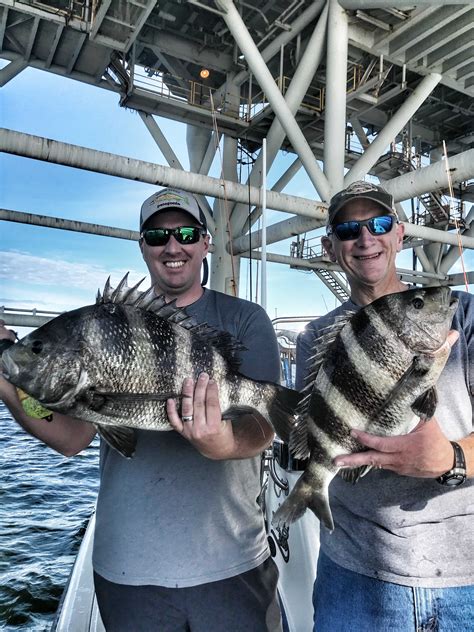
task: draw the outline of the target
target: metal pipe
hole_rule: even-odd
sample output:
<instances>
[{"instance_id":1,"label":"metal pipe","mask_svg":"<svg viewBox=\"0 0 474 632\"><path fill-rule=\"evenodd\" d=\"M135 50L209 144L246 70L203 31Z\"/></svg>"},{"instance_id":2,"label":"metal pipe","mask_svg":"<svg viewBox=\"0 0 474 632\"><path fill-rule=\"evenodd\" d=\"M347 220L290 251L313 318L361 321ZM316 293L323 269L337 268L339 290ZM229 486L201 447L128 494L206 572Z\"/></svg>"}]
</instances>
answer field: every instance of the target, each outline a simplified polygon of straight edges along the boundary
<instances>
[{"instance_id":1,"label":"metal pipe","mask_svg":"<svg viewBox=\"0 0 474 632\"><path fill-rule=\"evenodd\" d=\"M69 220L57 217L41 215L32 213L1 208L0 211L0 220L8 221L70 231L105 236L134 241L138 241L139 237L139 232L92 223L79 221Z\"/></svg>"},{"instance_id":2,"label":"metal pipe","mask_svg":"<svg viewBox=\"0 0 474 632\"><path fill-rule=\"evenodd\" d=\"M305 268L311 270L326 270L340 272L341 268L336 264L332 262L319 259L317 261L292 257L275 253L267 253L267 260L274 263L280 263L288 265L291 267ZM397 274L404 277L414 279L421 283L428 283L433 280L446 281L446 276L441 274L410 270L401 268L397 268ZM247 252L241 254L242 257L255 259L261 258L261 253L257 251L253 251L251 255Z\"/></svg>"},{"instance_id":3,"label":"metal pipe","mask_svg":"<svg viewBox=\"0 0 474 632\"><path fill-rule=\"evenodd\" d=\"M266 235L267 245L281 241L284 239L301 234L322 226L324 222L302 217L293 217L293 218L272 224L267 229ZM261 231L258 230L249 234L238 237L232 243L232 249L234 253L239 254L246 252L251 248L259 248L261 245Z\"/></svg>"},{"instance_id":4,"label":"metal pipe","mask_svg":"<svg viewBox=\"0 0 474 632\"><path fill-rule=\"evenodd\" d=\"M262 221L261 240L262 244L261 249L261 305L266 311L267 303L267 280L266 257L267 252L266 247L267 244L266 239L266 172L267 168L266 155L266 139L263 137L262 146L262 181L261 185L262 191Z\"/></svg>"},{"instance_id":5,"label":"metal pipe","mask_svg":"<svg viewBox=\"0 0 474 632\"><path fill-rule=\"evenodd\" d=\"M363 9L390 8L398 7L402 8L410 5L406 1L399 2L392 0L338 0L341 6L346 9L352 10ZM445 5L445 3L438 0L417 0L416 5L428 5L433 6L437 5L440 7ZM450 0L448 4L466 4L466 0Z\"/></svg>"},{"instance_id":6,"label":"metal pipe","mask_svg":"<svg viewBox=\"0 0 474 632\"><path fill-rule=\"evenodd\" d=\"M144 123L153 139L158 146L169 166L175 168L183 170L183 166L173 150L164 134L153 116L142 111L138 111L139 115Z\"/></svg>"},{"instance_id":7,"label":"metal pipe","mask_svg":"<svg viewBox=\"0 0 474 632\"><path fill-rule=\"evenodd\" d=\"M41 160L48 162L161 186L175 186L194 193L212 196L220 199L224 197L222 179L191 173L152 163L27 134L0 128L0 151L11 154ZM320 204L308 199L267 190L267 208L305 216L324 221L327 213ZM260 189L229 181L226 181L227 200L256 205L260 204Z\"/></svg>"},{"instance_id":8,"label":"metal pipe","mask_svg":"<svg viewBox=\"0 0 474 632\"><path fill-rule=\"evenodd\" d=\"M329 185L325 176L322 172L312 151L307 142L305 137L272 77L258 49L252 39L236 8L231 0L216 0L216 3L226 11L224 18L227 25L236 42L244 55L251 70L265 94L295 150L298 154L309 177L321 199L328 200L329 196Z\"/></svg>"},{"instance_id":9,"label":"metal pipe","mask_svg":"<svg viewBox=\"0 0 474 632\"><path fill-rule=\"evenodd\" d=\"M399 176L389 181L384 182L383 186L393 196L395 201L401 201L420 196L425 193L439 189L446 189L449 185L449 180L444 160L441 160L420 169ZM452 184L458 184L474 177L474 148L449 158L449 166Z\"/></svg>"},{"instance_id":10,"label":"metal pipe","mask_svg":"<svg viewBox=\"0 0 474 632\"><path fill-rule=\"evenodd\" d=\"M380 157L386 150L390 143L399 133L431 93L434 88L442 78L442 74L434 73L425 77L394 115L387 123L379 134L349 171L344 178L344 186L347 186L353 182L363 178L375 164Z\"/></svg>"},{"instance_id":11,"label":"metal pipe","mask_svg":"<svg viewBox=\"0 0 474 632\"><path fill-rule=\"evenodd\" d=\"M330 184L330 196L343 189L345 155L346 111L347 69L348 41L348 20L346 12L339 5L337 0L329 0L329 10L327 28L327 75L330 79L326 84L325 117L324 172Z\"/></svg>"},{"instance_id":12,"label":"metal pipe","mask_svg":"<svg viewBox=\"0 0 474 632\"><path fill-rule=\"evenodd\" d=\"M312 20L316 18L322 10L325 4L325 0L315 0L292 22L290 31L284 31L271 42L261 53L263 60L266 62L273 58L279 51L281 46L284 46L295 38ZM252 74L247 70L243 70L233 78L232 83L238 86L242 85ZM220 100L226 88L227 81L213 94L216 101Z\"/></svg>"},{"instance_id":13,"label":"metal pipe","mask_svg":"<svg viewBox=\"0 0 474 632\"><path fill-rule=\"evenodd\" d=\"M447 274L451 268L462 255L462 250L459 246L459 242L454 245L452 245L448 252L443 256L440 267L440 272ZM474 223L461 235L461 239L464 237L474 237Z\"/></svg>"},{"instance_id":14,"label":"metal pipe","mask_svg":"<svg viewBox=\"0 0 474 632\"><path fill-rule=\"evenodd\" d=\"M325 40L325 34L327 15L327 7L322 13L314 30L309 40L303 56L294 74L284 98L293 115L296 113L309 87L322 58ZM285 138L285 132L278 118L275 116L267 135L267 174L271 167ZM247 218L247 208L242 205L237 205L232 214L232 220L233 230L237 233L242 232ZM248 180L252 186L257 184L262 167L262 160L259 154ZM252 224L258 219L260 212L257 206L250 219Z\"/></svg>"}]
</instances>

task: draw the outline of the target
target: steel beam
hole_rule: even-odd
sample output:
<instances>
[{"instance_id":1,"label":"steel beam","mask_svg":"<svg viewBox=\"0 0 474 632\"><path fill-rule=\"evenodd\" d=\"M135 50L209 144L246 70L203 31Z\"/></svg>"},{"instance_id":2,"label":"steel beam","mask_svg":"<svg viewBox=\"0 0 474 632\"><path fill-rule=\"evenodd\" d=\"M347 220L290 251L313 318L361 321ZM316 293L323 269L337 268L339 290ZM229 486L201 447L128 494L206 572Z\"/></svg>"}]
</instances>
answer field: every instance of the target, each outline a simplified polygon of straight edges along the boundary
<instances>
[{"instance_id":1,"label":"steel beam","mask_svg":"<svg viewBox=\"0 0 474 632\"><path fill-rule=\"evenodd\" d=\"M362 156L349 171L344 178L344 185L347 186L357 180L362 179L372 168L383 153L385 153L390 144L412 117L442 78L440 74L437 73L426 76L395 114L366 150Z\"/></svg>"},{"instance_id":2,"label":"steel beam","mask_svg":"<svg viewBox=\"0 0 474 632\"><path fill-rule=\"evenodd\" d=\"M253 41L239 13L231 0L216 0L217 4L225 10L225 21L237 44L243 53L252 72L266 96L295 150L300 158L311 181L322 200L329 200L329 185L326 178L322 172L311 149L308 144L305 137L273 79L257 47Z\"/></svg>"},{"instance_id":3,"label":"steel beam","mask_svg":"<svg viewBox=\"0 0 474 632\"><path fill-rule=\"evenodd\" d=\"M330 189L330 197L343 188L345 157L346 111L347 71L348 37L348 21L346 13L340 6L337 0L329 0L329 7L327 45L327 75L330 79L326 84L325 115L324 172L329 181Z\"/></svg>"},{"instance_id":4,"label":"steel beam","mask_svg":"<svg viewBox=\"0 0 474 632\"><path fill-rule=\"evenodd\" d=\"M284 97L284 98L293 116L296 113L310 85L322 58L324 47L327 16L327 7L322 13L312 34ZM269 129L267 136L267 174L271 167L285 138L285 132L277 116L275 117ZM247 218L247 206L237 204L232 213L232 228L237 234L242 230ZM251 186L257 186L261 177L262 161L262 153L260 152L248 180ZM251 215L251 223L255 222L261 214L258 210Z\"/></svg>"},{"instance_id":5,"label":"steel beam","mask_svg":"<svg viewBox=\"0 0 474 632\"><path fill-rule=\"evenodd\" d=\"M219 198L224 198L224 187L221 179L178 170L148 162L69 144L6 129L0 127L0 151L25 157L128 179L158 185L179 187L191 192ZM267 191L267 208L305 216L324 221L326 215L314 201L295 196ZM228 200L259 205L260 189L226 181L226 195Z\"/></svg>"}]
</instances>

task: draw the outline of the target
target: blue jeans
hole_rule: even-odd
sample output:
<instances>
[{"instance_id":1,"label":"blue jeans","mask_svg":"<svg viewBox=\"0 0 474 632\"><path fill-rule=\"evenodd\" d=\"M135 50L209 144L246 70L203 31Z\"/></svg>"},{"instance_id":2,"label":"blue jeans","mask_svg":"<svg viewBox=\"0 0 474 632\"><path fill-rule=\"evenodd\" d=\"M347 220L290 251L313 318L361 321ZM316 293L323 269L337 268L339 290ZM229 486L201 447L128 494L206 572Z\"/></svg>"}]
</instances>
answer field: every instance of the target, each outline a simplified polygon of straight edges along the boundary
<instances>
[{"instance_id":1,"label":"blue jeans","mask_svg":"<svg viewBox=\"0 0 474 632\"><path fill-rule=\"evenodd\" d=\"M375 579L347 570L334 563L320 551L313 596L314 612L314 632L474 632L474 585L449 588L423 588L404 586Z\"/></svg>"}]
</instances>

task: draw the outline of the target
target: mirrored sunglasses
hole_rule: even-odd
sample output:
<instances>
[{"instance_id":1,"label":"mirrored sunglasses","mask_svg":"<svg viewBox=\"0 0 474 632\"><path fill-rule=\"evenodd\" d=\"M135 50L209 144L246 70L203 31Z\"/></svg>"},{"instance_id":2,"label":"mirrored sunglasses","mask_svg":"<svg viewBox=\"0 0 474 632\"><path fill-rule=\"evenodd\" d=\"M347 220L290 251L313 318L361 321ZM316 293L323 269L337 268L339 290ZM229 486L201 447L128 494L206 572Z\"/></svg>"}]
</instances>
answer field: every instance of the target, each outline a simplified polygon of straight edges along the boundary
<instances>
[{"instance_id":1,"label":"mirrored sunglasses","mask_svg":"<svg viewBox=\"0 0 474 632\"><path fill-rule=\"evenodd\" d=\"M378 216L362 221L349 221L327 226L327 236L335 234L338 239L342 241L355 240L360 236L363 226L366 226L370 233L375 236L388 234L391 231L396 219L393 215L386 215L382 216Z\"/></svg>"},{"instance_id":2,"label":"mirrored sunglasses","mask_svg":"<svg viewBox=\"0 0 474 632\"><path fill-rule=\"evenodd\" d=\"M198 227L180 226L182 227L170 228L153 228L144 230L140 235L148 246L163 246L167 244L172 235L180 245L188 245L197 243L202 235L202 236L206 235L206 231L203 227Z\"/></svg>"}]
</instances>

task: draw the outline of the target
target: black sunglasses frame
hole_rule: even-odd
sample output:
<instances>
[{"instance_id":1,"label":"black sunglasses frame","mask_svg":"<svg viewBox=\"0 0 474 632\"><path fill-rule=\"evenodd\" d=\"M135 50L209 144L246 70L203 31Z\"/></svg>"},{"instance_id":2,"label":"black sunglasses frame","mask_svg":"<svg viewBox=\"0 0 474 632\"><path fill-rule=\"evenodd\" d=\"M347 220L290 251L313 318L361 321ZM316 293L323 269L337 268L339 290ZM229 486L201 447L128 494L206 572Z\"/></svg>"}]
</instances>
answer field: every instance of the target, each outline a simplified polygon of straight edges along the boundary
<instances>
[{"instance_id":1,"label":"black sunglasses frame","mask_svg":"<svg viewBox=\"0 0 474 632\"><path fill-rule=\"evenodd\" d=\"M393 215L386 214L388 215L375 216L366 220L351 220L328 226L326 232L327 236L331 236L333 234L341 241L349 241L358 239L362 231L362 227L366 226L370 233L375 236L379 236L387 234L393 229L394 224L398 223L397 218ZM390 224L387 229L382 223L383 232L377 231L376 225L378 220L384 221L390 218ZM351 231L347 236L345 235L341 237L341 231L346 230Z\"/></svg>"},{"instance_id":2,"label":"black sunglasses frame","mask_svg":"<svg viewBox=\"0 0 474 632\"><path fill-rule=\"evenodd\" d=\"M180 245L191 245L197 243L201 236L205 236L207 233L206 229L202 227L190 226L180 226L175 228L152 228L142 231L140 238L144 240L147 245L152 247L157 246L163 246L167 244L172 235ZM191 231L190 236L183 236L182 230Z\"/></svg>"}]
</instances>

